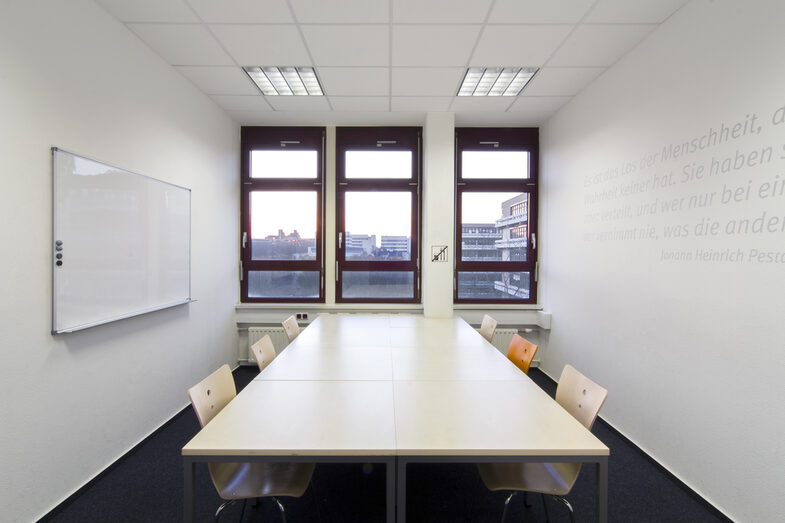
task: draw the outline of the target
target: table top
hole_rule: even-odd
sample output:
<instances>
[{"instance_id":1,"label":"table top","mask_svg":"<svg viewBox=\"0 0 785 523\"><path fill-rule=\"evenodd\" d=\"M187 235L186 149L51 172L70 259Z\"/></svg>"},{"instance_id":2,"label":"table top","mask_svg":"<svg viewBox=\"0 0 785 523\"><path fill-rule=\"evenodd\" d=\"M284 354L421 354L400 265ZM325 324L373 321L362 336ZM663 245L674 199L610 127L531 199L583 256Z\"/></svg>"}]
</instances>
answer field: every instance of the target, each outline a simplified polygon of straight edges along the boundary
<instances>
[{"instance_id":1,"label":"table top","mask_svg":"<svg viewBox=\"0 0 785 523\"><path fill-rule=\"evenodd\" d=\"M350 315L320 315L208 424L183 448L183 454L209 456L235 455L320 456L343 455L553 456L562 455L577 456L608 455L608 448L578 422L461 318L435 319L412 315Z\"/></svg>"}]
</instances>

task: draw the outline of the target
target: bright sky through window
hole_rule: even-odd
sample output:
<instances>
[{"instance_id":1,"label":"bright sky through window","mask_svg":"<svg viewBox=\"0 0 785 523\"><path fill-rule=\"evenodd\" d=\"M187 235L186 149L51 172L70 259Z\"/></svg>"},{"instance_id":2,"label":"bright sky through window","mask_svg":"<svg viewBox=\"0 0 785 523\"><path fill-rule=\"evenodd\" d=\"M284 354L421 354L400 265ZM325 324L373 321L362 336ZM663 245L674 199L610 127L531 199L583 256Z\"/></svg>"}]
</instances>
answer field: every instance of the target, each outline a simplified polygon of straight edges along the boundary
<instances>
[{"instance_id":1,"label":"bright sky through window","mask_svg":"<svg viewBox=\"0 0 785 523\"><path fill-rule=\"evenodd\" d=\"M463 200L462 204L461 223L465 224L470 223L475 224L479 223L488 224L493 224L502 217L502 202L506 201L523 193L517 192L494 193L486 192L464 192L462 196Z\"/></svg>"},{"instance_id":2,"label":"bright sky through window","mask_svg":"<svg viewBox=\"0 0 785 523\"><path fill-rule=\"evenodd\" d=\"M280 228L286 236L296 230L302 239L314 239L316 226L316 192L304 191L256 191L251 194L252 222L252 239L262 239L269 235L277 235Z\"/></svg>"},{"instance_id":3,"label":"bright sky through window","mask_svg":"<svg viewBox=\"0 0 785 523\"><path fill-rule=\"evenodd\" d=\"M251 150L251 165L250 174L251 178L316 178L318 172L317 157L317 150L293 150L283 148L279 150Z\"/></svg>"},{"instance_id":4,"label":"bright sky through window","mask_svg":"<svg viewBox=\"0 0 785 523\"><path fill-rule=\"evenodd\" d=\"M380 246L381 236L411 236L411 194L407 192L369 192L347 191L346 196L346 209L345 213L346 231L354 235L366 234L371 235L376 235L376 247Z\"/></svg>"},{"instance_id":5,"label":"bright sky through window","mask_svg":"<svg viewBox=\"0 0 785 523\"><path fill-rule=\"evenodd\" d=\"M528 167L530 154L526 151L510 151L484 150L482 151L463 151L461 156L462 164L462 178L471 179L525 179L529 177Z\"/></svg>"}]
</instances>

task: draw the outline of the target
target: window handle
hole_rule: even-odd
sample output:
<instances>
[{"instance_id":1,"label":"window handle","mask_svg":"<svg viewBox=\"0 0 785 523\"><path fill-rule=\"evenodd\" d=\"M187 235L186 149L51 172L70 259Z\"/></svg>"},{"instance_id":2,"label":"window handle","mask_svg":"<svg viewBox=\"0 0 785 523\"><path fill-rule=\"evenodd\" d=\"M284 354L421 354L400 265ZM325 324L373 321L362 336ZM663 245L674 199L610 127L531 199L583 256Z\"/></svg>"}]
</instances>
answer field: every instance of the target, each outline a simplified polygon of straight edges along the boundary
<instances>
[{"instance_id":1,"label":"window handle","mask_svg":"<svg viewBox=\"0 0 785 523\"><path fill-rule=\"evenodd\" d=\"M531 235L532 249L535 250L536 250L536 233L532 233Z\"/></svg>"},{"instance_id":2,"label":"window handle","mask_svg":"<svg viewBox=\"0 0 785 523\"><path fill-rule=\"evenodd\" d=\"M338 282L339 280L339 263L336 259L335 266L335 281Z\"/></svg>"},{"instance_id":3,"label":"window handle","mask_svg":"<svg viewBox=\"0 0 785 523\"><path fill-rule=\"evenodd\" d=\"M339 232L338 235L338 247L340 250L342 243L342 232Z\"/></svg>"},{"instance_id":4,"label":"window handle","mask_svg":"<svg viewBox=\"0 0 785 523\"><path fill-rule=\"evenodd\" d=\"M246 248L247 238L247 232L243 232L242 237L242 248L244 249Z\"/></svg>"}]
</instances>

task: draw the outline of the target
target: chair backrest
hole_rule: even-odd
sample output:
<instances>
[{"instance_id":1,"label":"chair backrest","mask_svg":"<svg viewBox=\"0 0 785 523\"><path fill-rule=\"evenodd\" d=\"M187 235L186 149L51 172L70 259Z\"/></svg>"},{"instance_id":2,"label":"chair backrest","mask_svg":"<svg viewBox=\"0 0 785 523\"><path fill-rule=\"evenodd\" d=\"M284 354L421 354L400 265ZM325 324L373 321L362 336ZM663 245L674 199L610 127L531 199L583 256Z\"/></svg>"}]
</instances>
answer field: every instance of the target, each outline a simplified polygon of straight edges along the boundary
<instances>
[{"instance_id":1,"label":"chair backrest","mask_svg":"<svg viewBox=\"0 0 785 523\"><path fill-rule=\"evenodd\" d=\"M531 364L538 349L538 346L530 342L517 334L514 334L509 345L507 356L517 367L527 374Z\"/></svg>"},{"instance_id":2,"label":"chair backrest","mask_svg":"<svg viewBox=\"0 0 785 523\"><path fill-rule=\"evenodd\" d=\"M294 315L292 315L285 320L282 324L285 332L290 342L294 340L298 336L300 331L299 326Z\"/></svg>"},{"instance_id":3,"label":"chair backrest","mask_svg":"<svg viewBox=\"0 0 785 523\"><path fill-rule=\"evenodd\" d=\"M480 328L480 333L488 342L492 342L492 339L497 325L497 321L490 316L486 314L483 318Z\"/></svg>"},{"instance_id":4,"label":"chair backrest","mask_svg":"<svg viewBox=\"0 0 785 523\"><path fill-rule=\"evenodd\" d=\"M257 362L260 372L275 358L276 354L274 346L269 335L266 335L251 346L251 350Z\"/></svg>"},{"instance_id":5,"label":"chair backrest","mask_svg":"<svg viewBox=\"0 0 785 523\"><path fill-rule=\"evenodd\" d=\"M565 365L557 387L555 398L557 402L569 412L588 429L592 427L607 396L608 391L585 376L570 365Z\"/></svg>"},{"instance_id":6,"label":"chair backrest","mask_svg":"<svg viewBox=\"0 0 785 523\"><path fill-rule=\"evenodd\" d=\"M203 427L236 396L236 390L234 380L230 369L228 365L224 364L217 370L196 385L188 389L188 396L199 420L201 426Z\"/></svg>"}]
</instances>

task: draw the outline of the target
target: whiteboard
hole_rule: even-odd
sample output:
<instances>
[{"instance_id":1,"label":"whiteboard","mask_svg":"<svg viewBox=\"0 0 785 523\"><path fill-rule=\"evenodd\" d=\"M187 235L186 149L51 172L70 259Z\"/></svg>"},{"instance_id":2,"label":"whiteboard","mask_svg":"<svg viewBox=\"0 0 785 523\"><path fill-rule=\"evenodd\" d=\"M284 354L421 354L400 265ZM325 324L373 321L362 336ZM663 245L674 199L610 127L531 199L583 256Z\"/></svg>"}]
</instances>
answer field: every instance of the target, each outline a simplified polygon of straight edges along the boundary
<instances>
[{"instance_id":1,"label":"whiteboard","mask_svg":"<svg viewBox=\"0 0 785 523\"><path fill-rule=\"evenodd\" d=\"M53 147L53 245L52 256L53 278L53 333L70 332L190 302L190 189L181 187L115 167Z\"/></svg>"}]
</instances>

